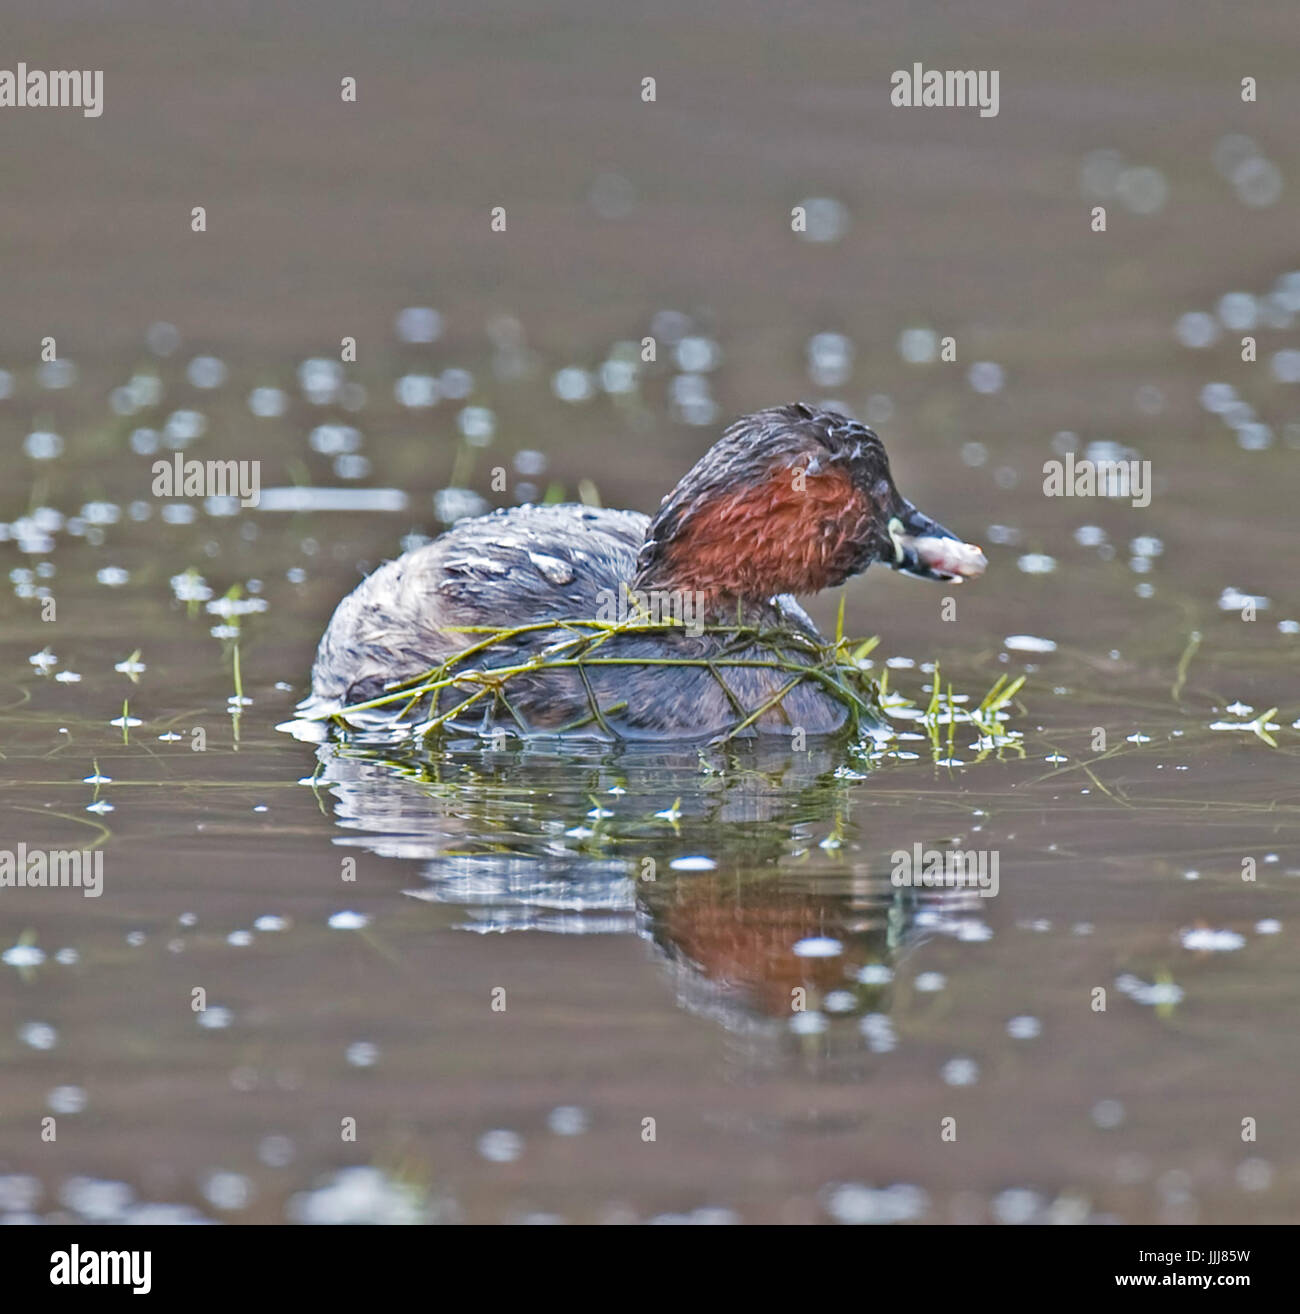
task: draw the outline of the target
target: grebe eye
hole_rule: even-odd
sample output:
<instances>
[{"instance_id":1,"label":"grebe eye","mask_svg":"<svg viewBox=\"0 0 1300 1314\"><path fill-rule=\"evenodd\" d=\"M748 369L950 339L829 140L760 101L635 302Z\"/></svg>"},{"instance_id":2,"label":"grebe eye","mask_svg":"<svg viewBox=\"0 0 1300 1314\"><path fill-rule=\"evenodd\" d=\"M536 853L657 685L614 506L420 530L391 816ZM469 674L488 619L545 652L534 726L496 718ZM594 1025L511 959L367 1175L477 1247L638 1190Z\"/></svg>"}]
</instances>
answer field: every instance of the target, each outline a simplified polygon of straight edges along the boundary
<instances>
[{"instance_id":1,"label":"grebe eye","mask_svg":"<svg viewBox=\"0 0 1300 1314\"><path fill-rule=\"evenodd\" d=\"M905 531L902 522L897 516L889 521L887 526L891 541L894 547L896 561L901 562L904 558L905 552L900 540Z\"/></svg>"}]
</instances>

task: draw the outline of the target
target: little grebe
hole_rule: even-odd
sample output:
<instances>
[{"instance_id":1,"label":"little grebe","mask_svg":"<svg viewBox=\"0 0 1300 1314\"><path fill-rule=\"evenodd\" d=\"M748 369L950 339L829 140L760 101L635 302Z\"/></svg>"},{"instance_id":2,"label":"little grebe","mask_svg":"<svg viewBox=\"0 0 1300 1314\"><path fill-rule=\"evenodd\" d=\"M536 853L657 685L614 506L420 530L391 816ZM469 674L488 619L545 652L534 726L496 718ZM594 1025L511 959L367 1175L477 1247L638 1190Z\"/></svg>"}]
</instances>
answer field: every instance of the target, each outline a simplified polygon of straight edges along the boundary
<instances>
[{"instance_id":1,"label":"little grebe","mask_svg":"<svg viewBox=\"0 0 1300 1314\"><path fill-rule=\"evenodd\" d=\"M524 505L461 521L436 540L381 566L339 604L319 644L303 715L332 716L416 678L483 638L453 627L505 627L577 619L624 620L639 608L682 625L662 633L618 634L602 642L598 657L708 660L730 641L705 625L779 627L822 638L793 597L838 585L876 560L919 578L957 582L983 573L984 554L918 511L895 488L882 442L871 429L834 411L798 404L756 412L735 422L665 498L655 516L575 505ZM728 730L775 695L790 677L776 668L649 664L545 668L509 678L509 709L486 697L463 720L480 732L499 726L549 733L584 722L587 731L630 737L704 737ZM847 721L844 704L815 681L804 680L757 720L751 729L787 734L797 725L809 734L834 732ZM457 670L515 665L537 655L572 632L542 628L493 645ZM401 702L344 718L362 725L393 719ZM450 689L436 710L443 713L467 695Z\"/></svg>"}]
</instances>

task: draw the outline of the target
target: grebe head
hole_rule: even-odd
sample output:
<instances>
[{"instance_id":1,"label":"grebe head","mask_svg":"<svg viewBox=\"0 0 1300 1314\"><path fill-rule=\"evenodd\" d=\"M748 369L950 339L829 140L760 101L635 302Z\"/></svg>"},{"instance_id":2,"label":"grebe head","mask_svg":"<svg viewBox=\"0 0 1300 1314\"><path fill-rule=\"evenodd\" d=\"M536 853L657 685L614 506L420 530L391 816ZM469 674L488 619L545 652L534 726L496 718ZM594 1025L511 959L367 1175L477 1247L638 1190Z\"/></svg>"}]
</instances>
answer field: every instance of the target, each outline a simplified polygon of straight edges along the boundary
<instances>
[{"instance_id":1,"label":"grebe head","mask_svg":"<svg viewBox=\"0 0 1300 1314\"><path fill-rule=\"evenodd\" d=\"M838 413L801 403L756 412L735 422L666 497L651 524L637 561L636 589L693 590L704 593L712 604L761 603L779 594L809 594L837 585L877 561L918 578L955 582L979 576L987 565L983 552L921 513L895 489L883 443L871 429Z\"/></svg>"}]
</instances>

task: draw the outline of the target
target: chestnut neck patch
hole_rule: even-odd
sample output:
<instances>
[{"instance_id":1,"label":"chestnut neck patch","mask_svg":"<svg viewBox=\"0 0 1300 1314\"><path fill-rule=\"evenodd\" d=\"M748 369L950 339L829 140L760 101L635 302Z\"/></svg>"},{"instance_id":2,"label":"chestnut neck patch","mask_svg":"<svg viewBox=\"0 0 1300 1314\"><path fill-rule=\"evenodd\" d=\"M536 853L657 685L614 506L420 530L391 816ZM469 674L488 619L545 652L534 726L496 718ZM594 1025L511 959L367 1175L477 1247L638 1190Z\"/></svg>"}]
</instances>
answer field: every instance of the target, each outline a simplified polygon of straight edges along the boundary
<instances>
[{"instance_id":1,"label":"chestnut neck patch","mask_svg":"<svg viewBox=\"0 0 1300 1314\"><path fill-rule=\"evenodd\" d=\"M734 600L760 602L779 594L811 594L838 584L855 571L869 528L872 508L845 466L829 464L809 474L807 463L798 458L774 463L761 480L685 502L659 529L653 549L637 576L637 587L692 589L705 594L712 605Z\"/></svg>"}]
</instances>

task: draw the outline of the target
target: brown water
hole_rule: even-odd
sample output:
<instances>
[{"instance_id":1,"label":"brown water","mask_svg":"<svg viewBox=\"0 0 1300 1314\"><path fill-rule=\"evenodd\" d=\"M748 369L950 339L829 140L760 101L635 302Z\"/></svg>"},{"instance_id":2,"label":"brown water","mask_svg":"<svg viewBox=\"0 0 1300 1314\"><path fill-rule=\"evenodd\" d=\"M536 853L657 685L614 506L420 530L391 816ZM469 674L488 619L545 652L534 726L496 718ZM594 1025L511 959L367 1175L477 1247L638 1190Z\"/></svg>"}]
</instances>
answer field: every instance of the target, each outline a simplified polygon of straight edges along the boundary
<instances>
[{"instance_id":1,"label":"brown water","mask_svg":"<svg viewBox=\"0 0 1300 1314\"><path fill-rule=\"evenodd\" d=\"M0 599L0 849L102 851L104 893L1 888L0 1212L18 1218L388 1219L1285 1221L1300 1201L1297 1075L1300 682L1293 540L1300 415L1293 378L1297 332L1294 18L1290 6L994 6L977 27L928 7L662 6L628 20L576 1L524 19L495 6L443 6L439 16L324 6L309 26L284 10L198 15L138 7L57 29L49 6L16 9L7 44L33 67L104 67L106 113L0 111L5 170L0 422L10 473L0 490L8 588ZM936 660L946 683L977 698L1001 674L1028 673L1001 746L901 737L882 755L833 746L627 751L447 742L421 751L309 744L283 733L329 610L365 570L438 525L433 495L454 484L497 504L590 480L606 504L650 510L732 414L800 396L837 400L880 428L904 493L990 552L988 577L957 592L875 571L847 587L849 630L883 637L873 657L897 693L925 705ZM172 452L261 462L261 485L404 490L397 511L228 509L151 495L151 462ZM1153 465L1151 503L1043 496L1043 462L1106 441ZM1001 113L888 108L889 73L913 63L1001 70ZM919 846L997 855L997 895L896 888L892 854ZM600 365L653 331L661 350L630 391L558 398L555 373ZM790 207L819 196L843 206L838 241L792 236ZM908 363L898 348L908 328L956 338L957 362ZM443 313L436 343L401 341L393 317L410 305ZM336 357L342 336L359 339L348 391L302 361ZM1174 325L1195 310L1217 316L1212 345L1185 346ZM431 409L401 404L428 374L448 393ZM76 373L38 367L46 334ZM343 75L360 79L356 106L337 100Z\"/></svg>"}]
</instances>

